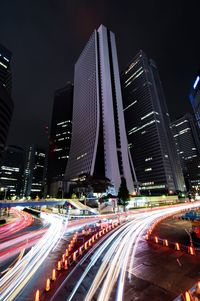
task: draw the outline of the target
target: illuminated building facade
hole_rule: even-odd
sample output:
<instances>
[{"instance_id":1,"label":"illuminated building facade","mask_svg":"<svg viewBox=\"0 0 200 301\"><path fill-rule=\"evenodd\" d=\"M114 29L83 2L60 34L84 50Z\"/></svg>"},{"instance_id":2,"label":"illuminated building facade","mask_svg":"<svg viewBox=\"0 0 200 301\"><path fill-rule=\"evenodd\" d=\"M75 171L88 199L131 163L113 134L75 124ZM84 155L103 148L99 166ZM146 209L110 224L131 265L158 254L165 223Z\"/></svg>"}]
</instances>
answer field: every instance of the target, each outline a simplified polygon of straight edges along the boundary
<instances>
[{"instance_id":1,"label":"illuminated building facade","mask_svg":"<svg viewBox=\"0 0 200 301\"><path fill-rule=\"evenodd\" d=\"M170 128L170 122L161 82L155 62L147 57L143 51L140 51L127 67L121 75L121 79L123 96L125 121L127 130L129 147L142 194L150 194L171 193L177 190L185 191L185 186L180 164L175 148Z\"/></svg>"},{"instance_id":2,"label":"illuminated building facade","mask_svg":"<svg viewBox=\"0 0 200 301\"><path fill-rule=\"evenodd\" d=\"M200 71L199 71L193 83L193 84L190 95L190 100L194 113L196 120L197 125L200 130Z\"/></svg>"},{"instance_id":3,"label":"illuminated building facade","mask_svg":"<svg viewBox=\"0 0 200 301\"><path fill-rule=\"evenodd\" d=\"M61 197L63 192L63 181L66 167L69 156L70 146L71 142L72 124L72 118L73 96L73 84L69 82L64 88L60 89L55 92L54 102L52 116L50 131L49 142L48 156L47 173L47 180L48 190L47 194L52 197Z\"/></svg>"},{"instance_id":4,"label":"illuminated building facade","mask_svg":"<svg viewBox=\"0 0 200 301\"><path fill-rule=\"evenodd\" d=\"M3 191L6 198L9 198L15 195L15 196L19 197L21 194L22 185L24 169L24 164L25 152L22 148L15 146L7 146L5 150L2 164L0 168L0 187L1 191Z\"/></svg>"},{"instance_id":5,"label":"illuminated building facade","mask_svg":"<svg viewBox=\"0 0 200 301\"><path fill-rule=\"evenodd\" d=\"M22 194L24 198L25 197L31 196L32 198L41 197L43 196L44 180L45 166L46 160L45 162L46 154L46 153L43 148L41 148L35 145L33 145L29 147L29 148L26 155L24 175L23 188Z\"/></svg>"},{"instance_id":6,"label":"illuminated building facade","mask_svg":"<svg viewBox=\"0 0 200 301\"><path fill-rule=\"evenodd\" d=\"M11 98L11 73L10 66L11 56L11 52L9 51L4 47L0 45L0 162L2 162L3 153L4 151L9 129L13 111L13 102Z\"/></svg>"},{"instance_id":7,"label":"illuminated building facade","mask_svg":"<svg viewBox=\"0 0 200 301\"><path fill-rule=\"evenodd\" d=\"M11 52L1 45L0 46L0 85L1 85L5 88L9 95L11 95L12 83L12 75L10 65L10 63L12 56Z\"/></svg>"},{"instance_id":8,"label":"illuminated building facade","mask_svg":"<svg viewBox=\"0 0 200 301\"><path fill-rule=\"evenodd\" d=\"M194 185L199 182L200 176L200 170L198 167L200 164L199 155L200 157L200 142L197 130L195 121L192 115L188 113L183 116L175 121L171 123L171 127L173 135L175 142L177 152L179 156L184 176L187 187L188 190Z\"/></svg>"},{"instance_id":9,"label":"illuminated building facade","mask_svg":"<svg viewBox=\"0 0 200 301\"><path fill-rule=\"evenodd\" d=\"M69 159L66 170L66 180L73 180L84 175L95 175L108 178L113 185L113 191L117 192L121 183L121 176L126 179L128 189L131 193L134 189L133 180L134 170L131 171L130 160L128 149L127 139L124 121L120 81L117 54L114 34L101 24L98 30L94 31L75 65L74 91L72 138Z\"/></svg>"},{"instance_id":10,"label":"illuminated building facade","mask_svg":"<svg viewBox=\"0 0 200 301\"><path fill-rule=\"evenodd\" d=\"M188 113L189 114L186 114L182 117L171 123L171 127L176 146L177 152L179 156L181 163L183 170L188 160L192 160L194 158L198 157L200 153L200 143L197 130L196 127L195 122L192 115Z\"/></svg>"},{"instance_id":11,"label":"illuminated building facade","mask_svg":"<svg viewBox=\"0 0 200 301\"><path fill-rule=\"evenodd\" d=\"M188 191L189 189L196 190L200 195L200 158L199 156L189 160L188 160L186 164L187 170L186 178L188 186Z\"/></svg>"}]
</instances>

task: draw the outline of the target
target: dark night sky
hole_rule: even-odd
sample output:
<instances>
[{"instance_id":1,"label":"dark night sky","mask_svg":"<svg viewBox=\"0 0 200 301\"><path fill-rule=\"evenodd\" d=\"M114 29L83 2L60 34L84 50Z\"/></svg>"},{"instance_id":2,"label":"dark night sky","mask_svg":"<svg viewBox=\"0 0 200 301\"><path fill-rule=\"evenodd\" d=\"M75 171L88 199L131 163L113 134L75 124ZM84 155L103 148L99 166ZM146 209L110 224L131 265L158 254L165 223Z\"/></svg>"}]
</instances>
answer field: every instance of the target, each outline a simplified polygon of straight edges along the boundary
<instances>
[{"instance_id":1,"label":"dark night sky","mask_svg":"<svg viewBox=\"0 0 200 301\"><path fill-rule=\"evenodd\" d=\"M133 58L139 49L142 49L157 62L164 88L168 106L172 119L190 110L188 95L195 73L200 66L200 41L199 28L200 4L198 0L182 1L177 0L169 1L138 0L122 1L104 0L98 1L70 0L0 0L0 43L12 51L13 55L12 65L13 77L13 99L15 103L15 109L10 132L9 143L23 146L33 143L45 145L47 140L44 128L50 122L53 99L55 89L63 87L68 80L73 81L73 66L93 30L102 23L116 34L119 61L121 70Z\"/></svg>"}]
</instances>

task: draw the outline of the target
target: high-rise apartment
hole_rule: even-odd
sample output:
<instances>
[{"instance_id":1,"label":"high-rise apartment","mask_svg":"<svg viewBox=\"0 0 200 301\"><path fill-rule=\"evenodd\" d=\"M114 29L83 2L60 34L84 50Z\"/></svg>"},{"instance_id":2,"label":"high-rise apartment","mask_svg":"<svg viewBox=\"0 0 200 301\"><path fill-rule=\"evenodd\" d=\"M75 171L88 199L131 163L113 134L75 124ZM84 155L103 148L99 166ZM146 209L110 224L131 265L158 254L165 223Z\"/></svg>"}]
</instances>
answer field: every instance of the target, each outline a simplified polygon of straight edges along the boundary
<instances>
[{"instance_id":1,"label":"high-rise apartment","mask_svg":"<svg viewBox=\"0 0 200 301\"><path fill-rule=\"evenodd\" d=\"M66 167L69 156L70 146L71 142L72 124L72 118L73 96L73 86L69 81L65 87L56 91L55 93L51 123L49 141L48 157L47 170L47 182L48 190L47 194L52 197L56 197L59 195L59 191L63 189L63 181Z\"/></svg>"},{"instance_id":2,"label":"high-rise apartment","mask_svg":"<svg viewBox=\"0 0 200 301\"><path fill-rule=\"evenodd\" d=\"M184 181L178 157L176 153L170 128L169 116L160 79L156 65L154 61L148 58L144 52L140 51L127 67L121 75L121 79L123 95L125 121L126 125L129 147L135 170L140 185L141 193L150 194L171 193L177 190L185 191Z\"/></svg>"},{"instance_id":3,"label":"high-rise apartment","mask_svg":"<svg viewBox=\"0 0 200 301\"><path fill-rule=\"evenodd\" d=\"M13 111L13 102L11 98L11 72L10 68L11 52L1 45L0 46L0 162L1 162L7 139L9 129Z\"/></svg>"},{"instance_id":4,"label":"high-rise apartment","mask_svg":"<svg viewBox=\"0 0 200 301\"><path fill-rule=\"evenodd\" d=\"M105 27L102 24L91 36L75 65L74 91L72 138L69 159L66 170L66 180L73 180L84 175L95 175L108 178L114 186L115 193L118 191L121 181L121 176L126 179L128 189L131 193L134 189L133 182L133 178L134 172L131 168L123 113L122 99L117 54L114 34Z\"/></svg>"}]
</instances>

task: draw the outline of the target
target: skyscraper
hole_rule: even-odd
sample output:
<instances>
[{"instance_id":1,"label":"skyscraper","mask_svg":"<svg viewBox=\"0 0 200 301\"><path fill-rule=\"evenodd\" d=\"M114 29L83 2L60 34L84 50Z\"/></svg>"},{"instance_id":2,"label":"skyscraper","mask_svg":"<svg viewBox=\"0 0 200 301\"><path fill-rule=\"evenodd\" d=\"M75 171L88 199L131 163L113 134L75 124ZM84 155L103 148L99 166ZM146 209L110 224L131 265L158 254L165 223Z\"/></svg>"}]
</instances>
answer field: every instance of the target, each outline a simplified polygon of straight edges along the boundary
<instances>
[{"instance_id":1,"label":"skyscraper","mask_svg":"<svg viewBox=\"0 0 200 301\"><path fill-rule=\"evenodd\" d=\"M0 162L2 161L3 151L4 151L9 129L13 111L13 102L11 98L11 72L10 68L11 52L9 51L4 47L0 45Z\"/></svg>"},{"instance_id":2,"label":"skyscraper","mask_svg":"<svg viewBox=\"0 0 200 301\"><path fill-rule=\"evenodd\" d=\"M175 140L177 152L178 152L182 167L183 168L184 168L187 161L200 155L200 142L194 120L191 114L188 113L171 123L171 125L173 136Z\"/></svg>"},{"instance_id":3,"label":"skyscraper","mask_svg":"<svg viewBox=\"0 0 200 301\"><path fill-rule=\"evenodd\" d=\"M66 180L72 180L82 175L95 175L108 178L114 186L115 191L118 191L121 181L121 177L125 177L129 191L133 191L133 179L130 164L123 112L121 90L116 47L114 34L101 24L98 30L94 31L75 65L74 90L73 119L71 148L66 171Z\"/></svg>"},{"instance_id":4,"label":"skyscraper","mask_svg":"<svg viewBox=\"0 0 200 301\"><path fill-rule=\"evenodd\" d=\"M69 81L65 87L56 91L55 93L51 123L49 141L48 157L47 170L47 180L48 190L47 194L53 197L58 197L58 191L63 189L63 181L66 167L69 156L70 146L71 142L72 122L73 91L73 86Z\"/></svg>"},{"instance_id":5,"label":"skyscraper","mask_svg":"<svg viewBox=\"0 0 200 301\"><path fill-rule=\"evenodd\" d=\"M20 147L11 145L7 147L6 147L2 164L0 168L0 187L2 191L3 189L5 197L10 197L14 195L18 197L21 195L22 185L23 176L24 170L24 163L25 153L23 149Z\"/></svg>"},{"instance_id":6,"label":"skyscraper","mask_svg":"<svg viewBox=\"0 0 200 301\"><path fill-rule=\"evenodd\" d=\"M173 192L177 190L185 190L184 181L179 161L175 149L170 128L169 115L166 105L163 91L157 68L154 61L148 58L144 52L140 51L127 67L121 76L124 106L124 111L129 147L142 194L143 193L150 194L157 194L165 192Z\"/></svg>"},{"instance_id":7,"label":"skyscraper","mask_svg":"<svg viewBox=\"0 0 200 301\"><path fill-rule=\"evenodd\" d=\"M197 184L200 179L199 168L200 162L199 158L200 154L200 142L198 134L196 127L196 124L191 114L188 113L183 116L175 121L171 123L171 127L176 146L176 149L179 156L186 183L188 185L188 189L192 188L192 186Z\"/></svg>"},{"instance_id":8,"label":"skyscraper","mask_svg":"<svg viewBox=\"0 0 200 301\"><path fill-rule=\"evenodd\" d=\"M35 145L31 145L27 151L26 155L25 164L24 176L23 187L22 195L25 197L32 196L30 197L34 198L37 196L41 197L43 194L44 182L45 162L46 154L44 149Z\"/></svg>"},{"instance_id":9,"label":"skyscraper","mask_svg":"<svg viewBox=\"0 0 200 301\"><path fill-rule=\"evenodd\" d=\"M193 83L191 91L189 97L190 97L190 101L193 109L196 120L196 122L199 130L200 128L200 71L199 71Z\"/></svg>"}]
</instances>

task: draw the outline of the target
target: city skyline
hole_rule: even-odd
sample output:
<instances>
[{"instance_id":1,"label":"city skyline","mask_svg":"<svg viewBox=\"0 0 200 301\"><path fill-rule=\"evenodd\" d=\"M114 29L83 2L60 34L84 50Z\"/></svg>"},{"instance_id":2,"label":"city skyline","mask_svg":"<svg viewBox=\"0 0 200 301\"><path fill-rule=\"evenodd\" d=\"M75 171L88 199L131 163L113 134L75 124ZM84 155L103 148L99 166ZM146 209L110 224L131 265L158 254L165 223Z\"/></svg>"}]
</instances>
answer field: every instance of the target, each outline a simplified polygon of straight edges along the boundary
<instances>
[{"instance_id":1,"label":"city skyline","mask_svg":"<svg viewBox=\"0 0 200 301\"><path fill-rule=\"evenodd\" d=\"M0 301L67 301L85 300L116 301L200 301L200 281L199 277L200 241L200 69L199 14L200 2L196 0L167 2L155 0L142 1L41 0L30 0L12 1L2 0L0 6Z\"/></svg>"},{"instance_id":2,"label":"city skyline","mask_svg":"<svg viewBox=\"0 0 200 301\"><path fill-rule=\"evenodd\" d=\"M174 119L191 110L189 99L189 92L199 66L200 44L195 40L198 33L197 18L197 1L194 1L194 5L189 7L183 3L170 5L162 4L167 7L162 8L157 1L145 4L147 9L142 10L142 4L132 4L128 2L126 7L120 7L120 3L111 3L94 4L84 3L85 7L83 10L83 4L75 5L61 1L57 5L52 3L47 7L46 3L41 4L39 11L37 2L30 2L28 8L26 2L22 1L20 5L16 3L11 4L4 1L1 13L0 42L13 53L12 67L13 77L13 98L15 105L15 110L8 142L9 144L28 145L32 143L47 145L47 136L44 129L50 122L51 111L53 103L53 94L55 90L63 87L67 81L73 79L73 66L84 44L88 39L93 30L103 23L116 34L118 55L121 71L141 48L157 62L166 97L170 115ZM29 132L34 128L33 135L29 138ZM23 130L25 123L27 130Z\"/></svg>"}]
</instances>

